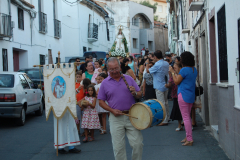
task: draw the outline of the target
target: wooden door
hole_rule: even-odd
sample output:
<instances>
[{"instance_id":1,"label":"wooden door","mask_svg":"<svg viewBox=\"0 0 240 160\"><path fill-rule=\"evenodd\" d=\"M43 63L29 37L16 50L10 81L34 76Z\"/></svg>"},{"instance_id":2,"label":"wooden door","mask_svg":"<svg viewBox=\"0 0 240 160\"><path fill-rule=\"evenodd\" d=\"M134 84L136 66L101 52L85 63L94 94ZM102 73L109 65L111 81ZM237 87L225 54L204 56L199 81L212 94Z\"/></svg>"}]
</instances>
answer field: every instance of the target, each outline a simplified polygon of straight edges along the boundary
<instances>
[{"instance_id":1,"label":"wooden door","mask_svg":"<svg viewBox=\"0 0 240 160\"><path fill-rule=\"evenodd\" d=\"M19 69L19 52L17 51L13 51L13 67L15 72L17 72Z\"/></svg>"}]
</instances>

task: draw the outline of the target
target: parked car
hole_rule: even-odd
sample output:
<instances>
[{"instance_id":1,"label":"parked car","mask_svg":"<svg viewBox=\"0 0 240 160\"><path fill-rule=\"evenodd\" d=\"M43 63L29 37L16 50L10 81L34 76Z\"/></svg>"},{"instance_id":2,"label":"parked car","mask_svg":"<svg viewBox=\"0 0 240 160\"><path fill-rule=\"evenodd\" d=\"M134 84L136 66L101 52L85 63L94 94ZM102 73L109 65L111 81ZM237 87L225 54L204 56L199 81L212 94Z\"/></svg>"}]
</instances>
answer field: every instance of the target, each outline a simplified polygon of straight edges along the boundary
<instances>
[{"instance_id":1,"label":"parked car","mask_svg":"<svg viewBox=\"0 0 240 160\"><path fill-rule=\"evenodd\" d=\"M27 74L33 82L33 83L38 85L40 89L42 89L43 92L44 90L44 83L43 74L43 70L42 66L39 70L39 68L25 68L18 70L18 72L22 72Z\"/></svg>"},{"instance_id":2,"label":"parked car","mask_svg":"<svg viewBox=\"0 0 240 160\"><path fill-rule=\"evenodd\" d=\"M84 57L89 56L91 55L92 57L97 59L98 60L102 58L103 60L105 58L107 53L102 51L88 51L84 53Z\"/></svg>"},{"instance_id":3,"label":"parked car","mask_svg":"<svg viewBox=\"0 0 240 160\"><path fill-rule=\"evenodd\" d=\"M43 96L42 92L38 87L37 85L33 83L33 82L26 73L16 72L4 72L0 73L0 117L16 118L17 122L18 125L22 125L22 127L25 123L25 119L27 113L35 112L36 115L41 116L43 113Z\"/></svg>"},{"instance_id":4,"label":"parked car","mask_svg":"<svg viewBox=\"0 0 240 160\"><path fill-rule=\"evenodd\" d=\"M133 56L133 58L137 58L141 56L141 54L137 53L131 53L131 56Z\"/></svg>"},{"instance_id":5,"label":"parked car","mask_svg":"<svg viewBox=\"0 0 240 160\"><path fill-rule=\"evenodd\" d=\"M81 62L85 62L85 57L81 57L75 56L73 57L65 57L66 63L72 63L76 61L76 58L79 58Z\"/></svg>"},{"instance_id":6,"label":"parked car","mask_svg":"<svg viewBox=\"0 0 240 160\"><path fill-rule=\"evenodd\" d=\"M33 82L33 83L37 85L39 89L41 89L43 93L43 97L44 95L44 84L43 73L43 69L42 66L39 70L39 68L24 68L19 70L18 72L22 72L27 74ZM43 103L43 107L45 108L45 100Z\"/></svg>"}]
</instances>

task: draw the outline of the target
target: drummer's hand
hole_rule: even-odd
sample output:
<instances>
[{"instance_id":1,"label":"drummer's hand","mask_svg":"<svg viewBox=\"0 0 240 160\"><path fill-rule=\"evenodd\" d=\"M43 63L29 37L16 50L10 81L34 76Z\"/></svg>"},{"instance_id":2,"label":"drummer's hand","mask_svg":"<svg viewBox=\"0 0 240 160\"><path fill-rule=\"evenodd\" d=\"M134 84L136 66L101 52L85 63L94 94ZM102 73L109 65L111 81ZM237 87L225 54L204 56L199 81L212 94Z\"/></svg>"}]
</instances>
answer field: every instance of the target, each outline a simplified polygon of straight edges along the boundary
<instances>
[{"instance_id":1,"label":"drummer's hand","mask_svg":"<svg viewBox=\"0 0 240 160\"><path fill-rule=\"evenodd\" d=\"M113 109L111 113L113 113L115 117L122 115L123 115L122 111L115 109Z\"/></svg>"},{"instance_id":2,"label":"drummer's hand","mask_svg":"<svg viewBox=\"0 0 240 160\"><path fill-rule=\"evenodd\" d=\"M133 96L134 95L135 97L136 93L135 87L131 86L129 86L129 88Z\"/></svg>"}]
</instances>

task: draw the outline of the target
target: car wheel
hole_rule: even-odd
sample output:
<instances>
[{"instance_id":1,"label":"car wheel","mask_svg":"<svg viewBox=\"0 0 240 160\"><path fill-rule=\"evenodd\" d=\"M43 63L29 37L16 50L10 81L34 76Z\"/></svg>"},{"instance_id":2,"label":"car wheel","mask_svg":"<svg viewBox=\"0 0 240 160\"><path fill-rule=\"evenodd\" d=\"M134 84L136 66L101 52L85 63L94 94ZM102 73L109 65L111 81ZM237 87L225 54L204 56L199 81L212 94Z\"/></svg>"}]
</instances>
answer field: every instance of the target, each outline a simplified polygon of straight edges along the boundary
<instances>
[{"instance_id":1,"label":"car wheel","mask_svg":"<svg viewBox=\"0 0 240 160\"><path fill-rule=\"evenodd\" d=\"M40 103L39 110L38 110L34 113L38 116L42 116L43 112L43 105L42 100Z\"/></svg>"},{"instance_id":2,"label":"car wheel","mask_svg":"<svg viewBox=\"0 0 240 160\"><path fill-rule=\"evenodd\" d=\"M19 117L17 121L18 125L23 126L25 124L25 120L26 116L25 110L23 107L20 114L20 119Z\"/></svg>"}]
</instances>

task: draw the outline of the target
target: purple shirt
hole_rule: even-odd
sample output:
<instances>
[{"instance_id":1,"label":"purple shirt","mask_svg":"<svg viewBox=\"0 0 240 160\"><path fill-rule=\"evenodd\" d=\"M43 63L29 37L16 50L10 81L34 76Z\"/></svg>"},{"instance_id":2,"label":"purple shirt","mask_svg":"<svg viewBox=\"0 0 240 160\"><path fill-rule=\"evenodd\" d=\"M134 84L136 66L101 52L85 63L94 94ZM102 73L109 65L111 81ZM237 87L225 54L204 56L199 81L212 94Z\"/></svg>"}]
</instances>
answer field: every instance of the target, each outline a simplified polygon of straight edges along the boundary
<instances>
[{"instance_id":1,"label":"purple shirt","mask_svg":"<svg viewBox=\"0 0 240 160\"><path fill-rule=\"evenodd\" d=\"M123 79L121 77L119 81L117 81L115 80L109 76L104 80L102 81L100 89L98 95L98 99L105 101L107 101L110 107L114 109L117 109L122 111L125 110L129 110L132 105L135 104L135 99L131 93L128 89ZM135 87L136 91L139 92L140 90L139 86L137 84L131 76L125 75L124 75L127 82L128 82L129 86L131 86Z\"/></svg>"}]
</instances>

